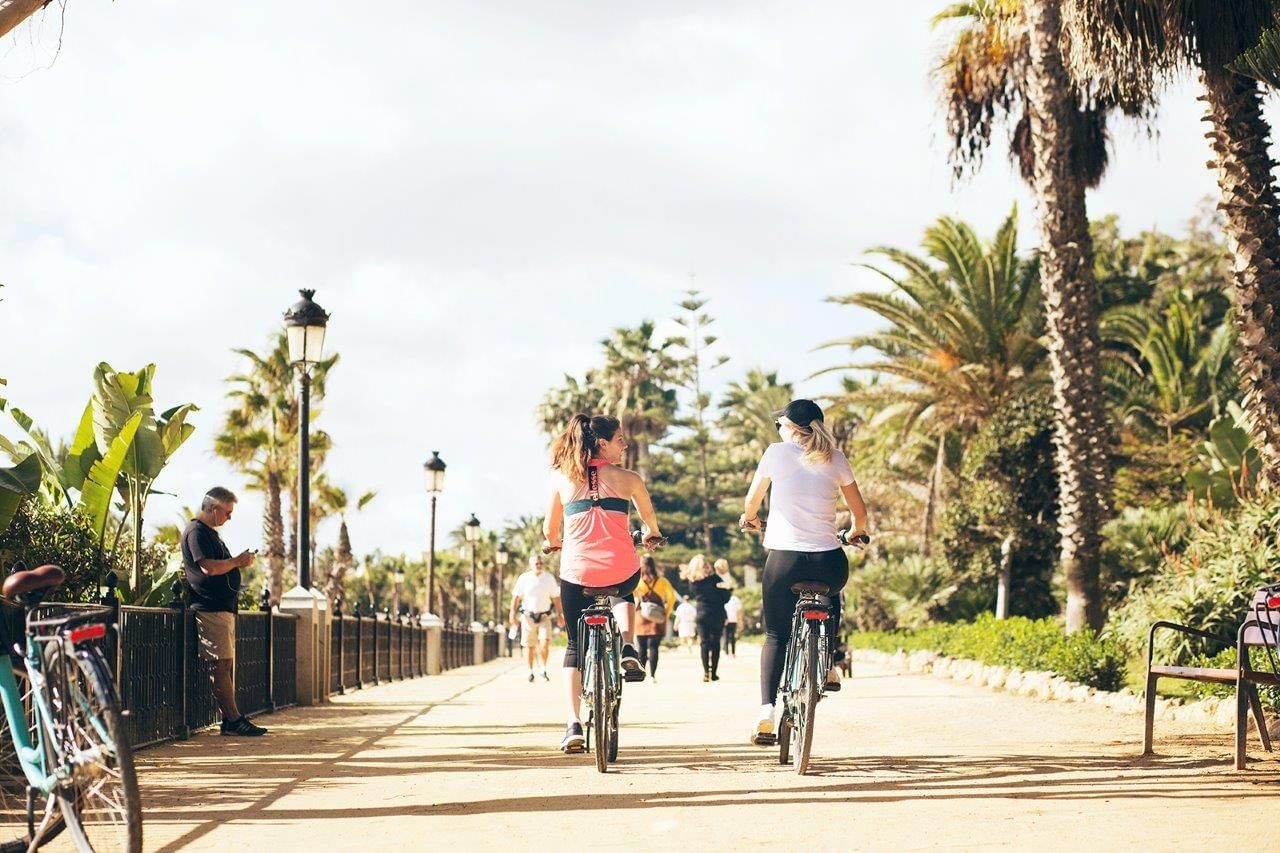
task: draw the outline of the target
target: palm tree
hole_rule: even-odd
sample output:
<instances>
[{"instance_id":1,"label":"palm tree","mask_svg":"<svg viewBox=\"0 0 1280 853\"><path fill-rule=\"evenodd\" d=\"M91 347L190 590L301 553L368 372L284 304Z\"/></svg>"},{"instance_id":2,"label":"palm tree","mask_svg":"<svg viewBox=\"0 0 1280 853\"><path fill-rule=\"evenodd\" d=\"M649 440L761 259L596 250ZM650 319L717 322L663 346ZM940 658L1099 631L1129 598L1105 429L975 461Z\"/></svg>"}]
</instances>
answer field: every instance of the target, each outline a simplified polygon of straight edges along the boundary
<instances>
[{"instance_id":1,"label":"palm tree","mask_svg":"<svg viewBox=\"0 0 1280 853\"><path fill-rule=\"evenodd\" d=\"M887 259L900 269L897 273L868 265L894 286L889 293L864 291L827 300L872 311L891 324L882 330L828 343L823 346L847 348L852 354L869 347L880 355L875 361L836 366L823 372L851 370L879 372L898 379L894 383L852 386L836 403L881 406L898 417L904 433L923 431L934 439L935 457L925 518L926 551L930 547L943 481L948 433L969 436L1007 400L1040 365L1045 352L1039 341L1040 321L1037 311L1037 265L1018 256L1016 210L1007 217L990 244L984 244L967 224L945 217L926 229L923 245L925 257L885 246L870 251Z\"/></svg>"},{"instance_id":2,"label":"palm tree","mask_svg":"<svg viewBox=\"0 0 1280 853\"><path fill-rule=\"evenodd\" d=\"M561 387L549 390L535 412L538 424L543 433L552 441L562 432L570 418L577 413L593 414L600 410L601 393L597 390L598 382L595 371L588 371L582 381L570 375L565 375L565 383Z\"/></svg>"},{"instance_id":3,"label":"palm tree","mask_svg":"<svg viewBox=\"0 0 1280 853\"><path fill-rule=\"evenodd\" d=\"M647 458L650 446L660 441L666 434L675 418L676 392L671 386L679 365L671 353L672 341L655 341L655 323L645 320L637 328L616 328L611 336L602 342L605 352L605 363L598 376L602 391L601 402L607 413L619 418L630 445L623 465L647 474Z\"/></svg>"},{"instance_id":4,"label":"palm tree","mask_svg":"<svg viewBox=\"0 0 1280 853\"><path fill-rule=\"evenodd\" d=\"M1098 585L1100 529L1109 499L1108 430L1102 410L1095 288L1090 261L1091 247L1085 201L1086 188L1100 179L1106 163L1104 115L1116 105L1139 115L1147 102L1120 88L1100 85L1092 78L1078 85L1067 75L1061 52L1060 0L978 0L949 7L939 19L965 21L939 74L948 87L948 124L953 140L953 162L976 164L989 141L994 121L1014 122L1013 147L1036 196L1041 229L1041 285L1055 403L1055 442L1060 494L1061 560L1067 582L1067 629L1100 625L1102 616Z\"/></svg>"},{"instance_id":5,"label":"palm tree","mask_svg":"<svg viewBox=\"0 0 1280 853\"><path fill-rule=\"evenodd\" d=\"M766 372L761 368L750 369L742 380L729 383L721 399L719 425L727 446L744 459L753 463L761 457L770 444L778 441L774 412L781 410L794 398L793 384L779 381L777 371Z\"/></svg>"},{"instance_id":6,"label":"palm tree","mask_svg":"<svg viewBox=\"0 0 1280 853\"><path fill-rule=\"evenodd\" d=\"M1273 176L1276 164L1268 153L1270 127L1262 112L1260 83L1250 73L1265 77L1275 35L1263 36L1275 22L1277 8L1273 0L1235 0L1229 3L1151 3L1144 0L1065 0L1064 10L1070 36L1072 68L1078 73L1108 78L1133 90L1136 96L1154 99L1158 85L1187 68L1197 71L1204 89L1205 121L1211 125L1210 138L1228 246L1234 257L1234 290L1235 316L1240 342L1237 371L1254 442L1271 483L1280 485L1280 389L1273 378L1280 374L1280 329L1273 316L1280 301L1280 204Z\"/></svg>"},{"instance_id":7,"label":"palm tree","mask_svg":"<svg viewBox=\"0 0 1280 853\"><path fill-rule=\"evenodd\" d=\"M345 491L331 484L322 474L314 483L313 507L317 507L312 528L313 535L319 520L327 516L338 515L340 522L332 572L324 580L325 593L332 602L340 593L344 580L354 566L354 555L351 545L347 520L349 512L359 512L375 498L376 492L366 492L357 499L353 508Z\"/></svg>"},{"instance_id":8,"label":"palm tree","mask_svg":"<svg viewBox=\"0 0 1280 853\"><path fill-rule=\"evenodd\" d=\"M226 380L232 387L227 396L233 402L225 417L222 431L215 438L215 453L235 465L249 480L249 488L265 493L263 536L272 601L278 601L282 593L285 562L297 552L293 541L297 527L297 438L300 412L295 369L289 359L287 335L282 330L264 355L245 349L234 350L249 362L249 370L231 376ZM317 404L323 399L327 374L339 357L334 355L316 365L313 373L312 396ZM323 431L314 430L311 439L316 471L332 441ZM290 494L291 513L290 546L286 552L281 496L286 484ZM317 406L312 409L313 418L319 413Z\"/></svg>"}]
</instances>

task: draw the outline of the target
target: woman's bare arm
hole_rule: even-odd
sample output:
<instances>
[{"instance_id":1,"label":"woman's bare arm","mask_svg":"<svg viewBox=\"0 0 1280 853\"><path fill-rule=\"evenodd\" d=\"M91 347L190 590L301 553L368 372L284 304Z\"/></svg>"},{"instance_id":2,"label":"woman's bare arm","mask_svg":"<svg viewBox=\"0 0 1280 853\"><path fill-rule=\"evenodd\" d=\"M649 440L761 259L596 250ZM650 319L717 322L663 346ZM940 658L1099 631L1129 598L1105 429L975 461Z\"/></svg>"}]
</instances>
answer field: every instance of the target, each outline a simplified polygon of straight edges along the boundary
<instances>
[{"instance_id":1,"label":"woman's bare arm","mask_svg":"<svg viewBox=\"0 0 1280 853\"><path fill-rule=\"evenodd\" d=\"M770 480L757 469L747 494L745 502L744 513L740 521L740 526L758 530L760 526L758 512L768 492Z\"/></svg>"},{"instance_id":2,"label":"woman's bare arm","mask_svg":"<svg viewBox=\"0 0 1280 853\"><path fill-rule=\"evenodd\" d=\"M839 487L852 516L852 524L849 537L860 534L866 534L868 521L866 505L855 480L848 485Z\"/></svg>"},{"instance_id":3,"label":"woman's bare arm","mask_svg":"<svg viewBox=\"0 0 1280 853\"><path fill-rule=\"evenodd\" d=\"M632 487L631 498L635 505L646 530L646 538L661 537L658 521L646 486L642 478L637 474L632 473L634 480Z\"/></svg>"},{"instance_id":4,"label":"woman's bare arm","mask_svg":"<svg viewBox=\"0 0 1280 853\"><path fill-rule=\"evenodd\" d=\"M543 530L547 544L554 548L560 548L563 543L562 525L563 521L563 506L558 486L553 486L552 493L550 497L548 510L544 521Z\"/></svg>"}]
</instances>

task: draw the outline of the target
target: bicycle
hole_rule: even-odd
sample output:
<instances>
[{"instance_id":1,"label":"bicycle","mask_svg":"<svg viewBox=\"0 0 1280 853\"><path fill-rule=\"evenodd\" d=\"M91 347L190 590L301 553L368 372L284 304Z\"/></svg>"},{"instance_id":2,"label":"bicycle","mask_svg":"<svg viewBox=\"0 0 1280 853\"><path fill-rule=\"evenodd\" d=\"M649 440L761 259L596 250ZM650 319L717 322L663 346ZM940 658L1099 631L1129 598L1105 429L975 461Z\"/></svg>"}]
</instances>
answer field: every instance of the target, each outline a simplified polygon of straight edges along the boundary
<instances>
[{"instance_id":1,"label":"bicycle","mask_svg":"<svg viewBox=\"0 0 1280 853\"><path fill-rule=\"evenodd\" d=\"M606 773L609 764L617 761L619 743L619 722L623 681L643 681L644 671L623 674L621 663L621 634L618 630L613 613L611 599L618 597L619 587L585 587L582 592L594 602L584 609L577 623L577 646L580 651L579 666L582 673L582 700L587 709L584 751L594 749L597 771ZM640 530L632 532L633 543L651 550L662 547L668 541L663 537L643 537ZM543 553L558 551L558 547L546 546Z\"/></svg>"},{"instance_id":2,"label":"bicycle","mask_svg":"<svg viewBox=\"0 0 1280 853\"><path fill-rule=\"evenodd\" d=\"M102 653L102 642L110 632L108 608L98 608L57 618L32 618L44 597L66 579L62 568L48 564L29 571L19 563L0 588L0 594L22 608L24 639L20 660L14 647L10 666L0 660L0 692L16 762L21 771L26 793L26 837L0 845L0 851L35 850L65 831L78 851L142 851L142 815L135 771L111 672ZM37 799L44 801L40 822L36 823Z\"/></svg>"},{"instance_id":3,"label":"bicycle","mask_svg":"<svg viewBox=\"0 0 1280 853\"><path fill-rule=\"evenodd\" d=\"M801 581L791 586L791 591L799 597L793 613L790 638L785 653L780 688L781 710L777 735L758 735L756 742L763 745L778 744L780 765L792 764L792 740L795 747L794 764L797 775L804 775L809 767L817 705L826 694L826 674L830 668L839 636L831 633L830 620L833 612L828 584L816 581ZM860 534L851 538L842 530L837 533L841 545L866 545L870 540L866 534Z\"/></svg>"}]
</instances>

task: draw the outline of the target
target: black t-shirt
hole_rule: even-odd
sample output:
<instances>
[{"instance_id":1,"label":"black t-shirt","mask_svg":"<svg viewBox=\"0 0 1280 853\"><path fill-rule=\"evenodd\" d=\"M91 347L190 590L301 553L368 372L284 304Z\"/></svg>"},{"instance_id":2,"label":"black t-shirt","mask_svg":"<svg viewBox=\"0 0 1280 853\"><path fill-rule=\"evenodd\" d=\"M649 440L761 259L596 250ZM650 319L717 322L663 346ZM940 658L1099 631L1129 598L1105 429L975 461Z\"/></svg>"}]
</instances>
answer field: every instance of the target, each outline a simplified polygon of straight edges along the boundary
<instances>
[{"instance_id":1,"label":"black t-shirt","mask_svg":"<svg viewBox=\"0 0 1280 853\"><path fill-rule=\"evenodd\" d=\"M239 567L223 575L206 575L200 568L200 562L206 559L229 559L232 555L216 530L197 519L193 519L184 530L181 545L185 574L191 589L191 606L193 610L207 612L237 612L238 594L241 583L241 575Z\"/></svg>"},{"instance_id":2,"label":"black t-shirt","mask_svg":"<svg viewBox=\"0 0 1280 853\"><path fill-rule=\"evenodd\" d=\"M696 598L697 618L701 620L719 618L723 620L724 616L724 604L728 601L732 594L730 590L719 586L721 579L718 575L714 574L693 583L692 588Z\"/></svg>"}]
</instances>

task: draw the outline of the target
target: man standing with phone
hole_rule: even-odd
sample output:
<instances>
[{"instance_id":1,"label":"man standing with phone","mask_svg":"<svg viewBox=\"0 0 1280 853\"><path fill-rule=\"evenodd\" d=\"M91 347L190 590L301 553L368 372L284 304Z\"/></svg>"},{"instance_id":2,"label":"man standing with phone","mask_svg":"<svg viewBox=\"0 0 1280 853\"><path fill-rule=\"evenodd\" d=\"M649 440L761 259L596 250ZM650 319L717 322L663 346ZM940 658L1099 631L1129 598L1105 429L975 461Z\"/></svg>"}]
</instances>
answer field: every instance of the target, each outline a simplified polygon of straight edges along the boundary
<instances>
[{"instance_id":1,"label":"man standing with phone","mask_svg":"<svg viewBox=\"0 0 1280 853\"><path fill-rule=\"evenodd\" d=\"M195 613L200 654L203 659L215 662L211 676L214 695L222 715L221 734L229 736L261 736L267 731L240 714L235 699L235 624L241 578L240 569L252 564L255 552L246 550L233 557L217 531L232 517L237 498L231 491L222 487L213 487L205 494L199 514L185 527L181 542L184 570L191 592L191 608Z\"/></svg>"}]
</instances>

